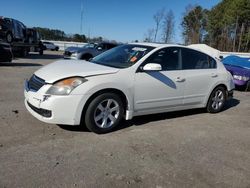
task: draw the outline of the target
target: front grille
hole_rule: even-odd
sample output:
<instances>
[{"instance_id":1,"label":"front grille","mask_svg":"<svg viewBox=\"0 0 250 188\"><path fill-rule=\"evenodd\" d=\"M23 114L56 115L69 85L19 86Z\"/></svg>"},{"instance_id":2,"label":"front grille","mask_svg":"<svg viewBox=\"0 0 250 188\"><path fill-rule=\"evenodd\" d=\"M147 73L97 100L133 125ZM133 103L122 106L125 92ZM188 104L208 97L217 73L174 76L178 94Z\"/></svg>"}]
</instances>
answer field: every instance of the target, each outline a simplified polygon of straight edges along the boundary
<instances>
[{"instance_id":1,"label":"front grille","mask_svg":"<svg viewBox=\"0 0 250 188\"><path fill-rule=\"evenodd\" d=\"M44 117L49 118L52 116L52 112L49 110L44 109L40 108L38 108L34 106L28 102L27 101L28 106L34 111Z\"/></svg>"},{"instance_id":2,"label":"front grille","mask_svg":"<svg viewBox=\"0 0 250 188\"><path fill-rule=\"evenodd\" d=\"M45 86L45 80L42 79L34 75L33 75L28 82L28 86L29 90L36 91L38 91L44 84Z\"/></svg>"}]
</instances>

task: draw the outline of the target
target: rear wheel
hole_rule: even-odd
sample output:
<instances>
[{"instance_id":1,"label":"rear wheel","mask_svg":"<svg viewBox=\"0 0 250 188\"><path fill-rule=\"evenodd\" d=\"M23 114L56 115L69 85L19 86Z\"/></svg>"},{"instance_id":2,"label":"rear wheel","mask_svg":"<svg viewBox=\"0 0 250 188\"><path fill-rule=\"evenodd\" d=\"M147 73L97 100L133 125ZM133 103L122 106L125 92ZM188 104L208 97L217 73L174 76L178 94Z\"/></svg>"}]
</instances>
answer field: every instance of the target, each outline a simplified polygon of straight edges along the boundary
<instances>
[{"instance_id":1,"label":"rear wheel","mask_svg":"<svg viewBox=\"0 0 250 188\"><path fill-rule=\"evenodd\" d=\"M220 87L215 88L211 94L207 105L207 111L210 113L215 113L220 112L223 108L225 104L226 98L226 91L224 87L218 86Z\"/></svg>"},{"instance_id":2,"label":"rear wheel","mask_svg":"<svg viewBox=\"0 0 250 188\"><path fill-rule=\"evenodd\" d=\"M85 124L86 126L89 130L98 134L106 133L112 131L121 121L123 117L124 111L124 109L122 101L119 96L113 93L105 93L98 96L90 102L90 103L86 111L84 121L85 119Z\"/></svg>"}]
</instances>

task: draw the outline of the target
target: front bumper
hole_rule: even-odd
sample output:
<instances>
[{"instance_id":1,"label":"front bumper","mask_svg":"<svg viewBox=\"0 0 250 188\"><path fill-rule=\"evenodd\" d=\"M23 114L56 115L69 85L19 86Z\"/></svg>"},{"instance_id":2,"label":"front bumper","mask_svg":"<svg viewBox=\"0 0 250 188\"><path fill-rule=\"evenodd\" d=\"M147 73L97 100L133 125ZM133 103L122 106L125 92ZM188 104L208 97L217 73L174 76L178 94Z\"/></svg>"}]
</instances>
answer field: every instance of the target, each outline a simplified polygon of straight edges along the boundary
<instances>
[{"instance_id":1,"label":"front bumper","mask_svg":"<svg viewBox=\"0 0 250 188\"><path fill-rule=\"evenodd\" d=\"M38 92L29 91L25 90L24 92L25 100L25 105L28 111L35 117L39 120L48 123L54 124L75 125L79 125L81 121L81 117L83 108L88 98L88 96L84 95L78 95L56 96L52 96L46 95L42 92L45 88L41 88Z\"/></svg>"},{"instance_id":2,"label":"front bumper","mask_svg":"<svg viewBox=\"0 0 250 188\"><path fill-rule=\"evenodd\" d=\"M249 82L247 81L246 81L234 79L233 81L235 85L240 86L244 86Z\"/></svg>"},{"instance_id":3,"label":"front bumper","mask_svg":"<svg viewBox=\"0 0 250 188\"><path fill-rule=\"evenodd\" d=\"M64 55L64 59L78 60L78 57L74 56L70 56Z\"/></svg>"}]
</instances>

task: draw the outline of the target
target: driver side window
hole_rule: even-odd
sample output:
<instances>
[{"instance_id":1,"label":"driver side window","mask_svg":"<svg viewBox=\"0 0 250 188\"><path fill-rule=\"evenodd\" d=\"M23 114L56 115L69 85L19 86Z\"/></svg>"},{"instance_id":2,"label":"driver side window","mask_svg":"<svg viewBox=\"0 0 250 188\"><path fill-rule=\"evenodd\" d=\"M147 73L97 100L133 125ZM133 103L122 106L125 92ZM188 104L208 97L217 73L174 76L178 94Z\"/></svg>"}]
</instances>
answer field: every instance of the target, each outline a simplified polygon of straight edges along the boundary
<instances>
[{"instance_id":1,"label":"driver side window","mask_svg":"<svg viewBox=\"0 0 250 188\"><path fill-rule=\"evenodd\" d=\"M146 64L149 63L156 63L161 65L162 66L162 70L165 71L177 70L181 70L181 63L180 59L181 53L180 48L176 47L171 47L169 48L165 48L158 51L153 54L146 60Z\"/></svg>"}]
</instances>

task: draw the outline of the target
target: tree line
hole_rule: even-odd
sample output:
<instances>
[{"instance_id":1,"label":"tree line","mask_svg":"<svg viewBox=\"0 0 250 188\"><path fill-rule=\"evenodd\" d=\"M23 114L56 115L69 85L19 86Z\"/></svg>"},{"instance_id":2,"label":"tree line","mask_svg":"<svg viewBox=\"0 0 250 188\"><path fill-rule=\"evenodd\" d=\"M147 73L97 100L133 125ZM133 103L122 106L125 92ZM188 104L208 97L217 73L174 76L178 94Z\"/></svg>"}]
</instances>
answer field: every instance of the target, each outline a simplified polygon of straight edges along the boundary
<instances>
[{"instance_id":1,"label":"tree line","mask_svg":"<svg viewBox=\"0 0 250 188\"><path fill-rule=\"evenodd\" d=\"M250 0L223 0L215 6L210 10L205 9L198 5L194 6L190 5L187 6L181 22L183 42L186 45L198 43L204 43L222 51L250 52ZM175 24L174 15L172 10L167 11L167 12L163 9L157 11L153 17L155 23L155 27L153 29L149 29L145 35L144 41L151 42L160 42L169 43L173 41Z\"/></svg>"},{"instance_id":2,"label":"tree line","mask_svg":"<svg viewBox=\"0 0 250 188\"><path fill-rule=\"evenodd\" d=\"M56 29L43 28L39 27L35 27L35 29L39 32L41 39L47 40L64 41L82 42L86 43L87 42L99 42L103 41L103 38L101 37L97 37L89 38L84 35L78 34L66 34L64 31Z\"/></svg>"}]
</instances>

